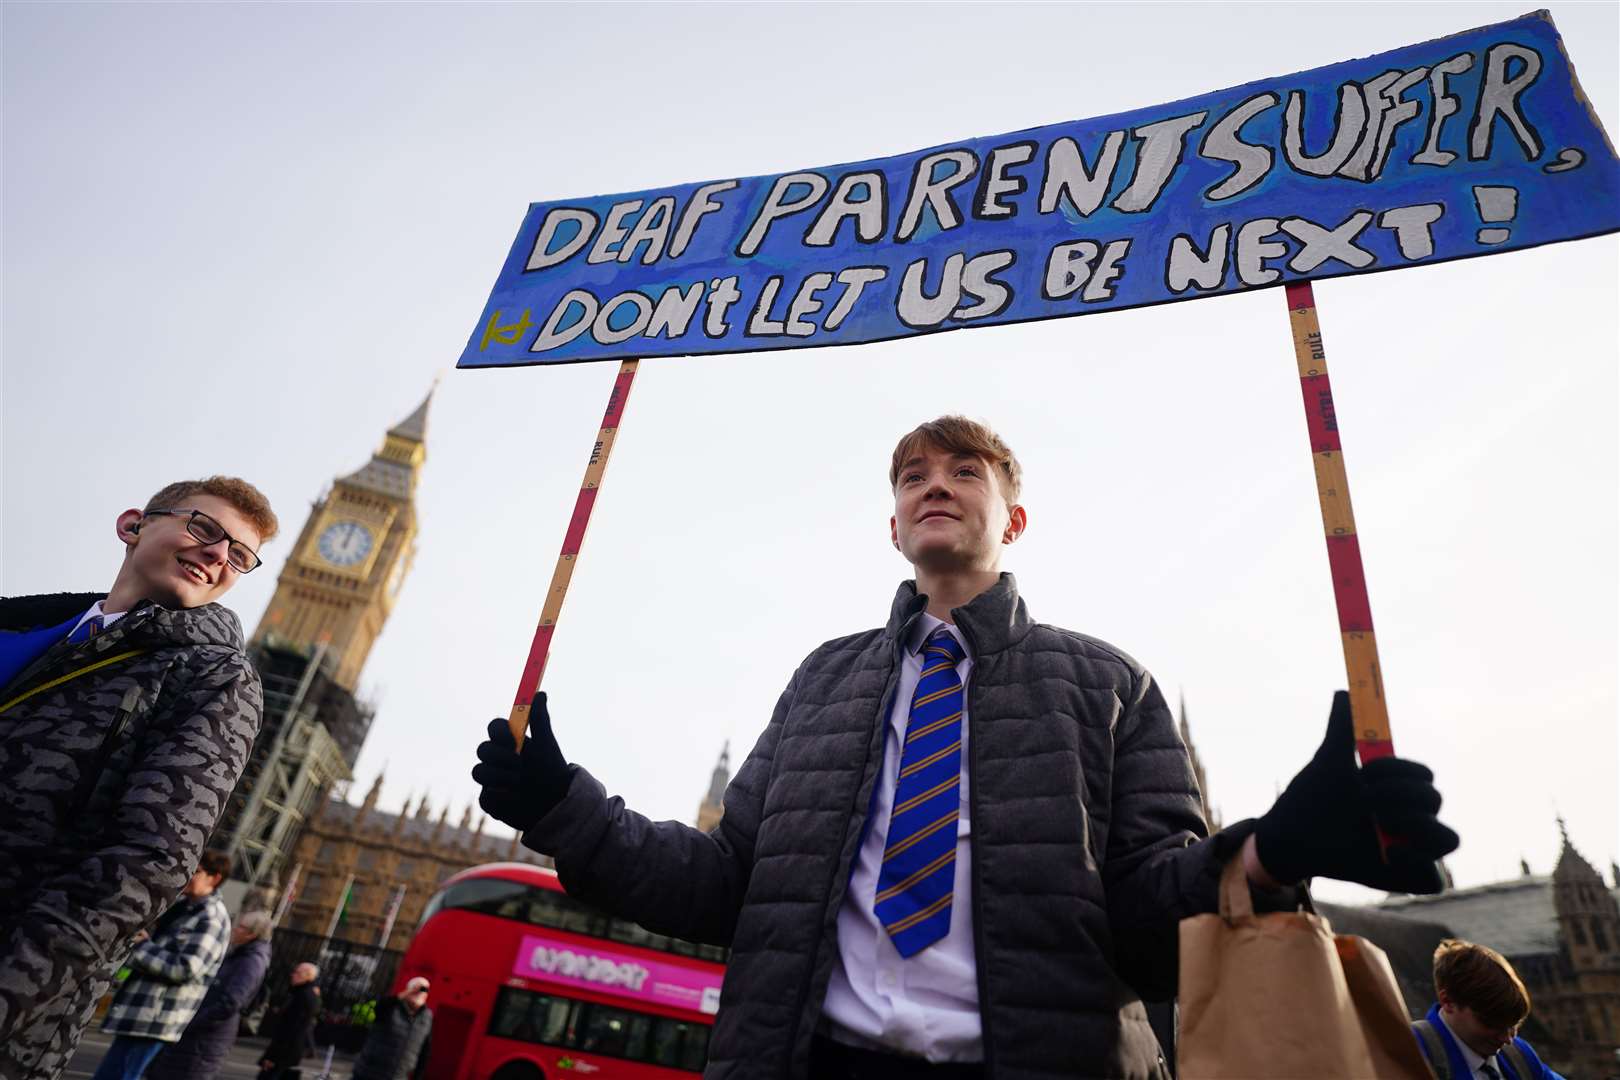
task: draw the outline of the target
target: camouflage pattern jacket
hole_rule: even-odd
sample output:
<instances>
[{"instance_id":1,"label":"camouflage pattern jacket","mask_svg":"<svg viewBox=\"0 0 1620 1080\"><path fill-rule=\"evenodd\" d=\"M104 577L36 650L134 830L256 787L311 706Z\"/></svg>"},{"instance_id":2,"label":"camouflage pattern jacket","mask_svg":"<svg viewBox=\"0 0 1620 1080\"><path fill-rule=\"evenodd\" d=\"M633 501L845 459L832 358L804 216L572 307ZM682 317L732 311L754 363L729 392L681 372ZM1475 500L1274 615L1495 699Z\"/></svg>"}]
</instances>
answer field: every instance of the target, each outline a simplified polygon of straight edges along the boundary
<instances>
[{"instance_id":1,"label":"camouflage pattern jacket","mask_svg":"<svg viewBox=\"0 0 1620 1080\"><path fill-rule=\"evenodd\" d=\"M0 1080L50 1080L62 1073L95 1006L132 946L132 938L174 901L193 870L245 765L262 717L262 691L234 614L218 605L172 611L144 601L99 635L79 644L56 643L0 690ZM0 634L54 626L81 613L101 597L93 593L0 599Z\"/></svg>"}]
</instances>

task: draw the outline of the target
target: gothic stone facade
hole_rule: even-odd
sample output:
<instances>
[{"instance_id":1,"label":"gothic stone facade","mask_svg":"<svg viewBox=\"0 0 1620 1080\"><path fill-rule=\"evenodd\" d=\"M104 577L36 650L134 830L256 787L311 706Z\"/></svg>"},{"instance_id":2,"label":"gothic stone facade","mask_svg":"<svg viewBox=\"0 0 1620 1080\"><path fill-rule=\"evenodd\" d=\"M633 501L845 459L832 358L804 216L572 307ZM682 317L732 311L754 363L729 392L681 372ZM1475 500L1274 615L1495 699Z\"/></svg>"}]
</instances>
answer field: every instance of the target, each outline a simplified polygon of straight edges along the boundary
<instances>
[{"instance_id":1,"label":"gothic stone facade","mask_svg":"<svg viewBox=\"0 0 1620 1080\"><path fill-rule=\"evenodd\" d=\"M1615 880L1611 884L1572 846L1566 832L1558 862L1551 876L1530 874L1527 864L1520 878L1467 889L1449 890L1435 896L1394 898L1380 906L1385 911L1444 925L1456 936L1493 947L1509 959L1532 995L1533 1013L1525 1033L1548 1063L1567 1077L1620 1078L1620 916L1620 867L1611 867Z\"/></svg>"},{"instance_id":2,"label":"gothic stone facade","mask_svg":"<svg viewBox=\"0 0 1620 1080\"><path fill-rule=\"evenodd\" d=\"M497 824L497 833L485 834L489 819L467 807L453 825L446 805L435 817L424 795L411 812L391 813L375 808L383 779L379 774L360 807L334 798L303 829L292 858L300 873L297 895L285 921L291 929L324 934L342 898L345 884L353 874L353 894L335 937L370 944L377 944L396 888L405 886L401 903L386 945L396 950L407 947L428 901L445 879L466 868L491 862L512 861L547 867L551 861L521 845L517 834Z\"/></svg>"}]
</instances>

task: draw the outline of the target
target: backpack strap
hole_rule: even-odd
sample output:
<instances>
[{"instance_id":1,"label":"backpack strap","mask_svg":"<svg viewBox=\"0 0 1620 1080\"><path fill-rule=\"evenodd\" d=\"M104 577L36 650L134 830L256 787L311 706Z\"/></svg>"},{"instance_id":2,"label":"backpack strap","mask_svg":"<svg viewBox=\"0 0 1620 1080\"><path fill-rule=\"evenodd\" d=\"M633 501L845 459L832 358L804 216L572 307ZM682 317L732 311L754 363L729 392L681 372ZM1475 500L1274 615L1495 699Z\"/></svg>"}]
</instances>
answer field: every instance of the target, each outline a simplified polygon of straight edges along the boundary
<instances>
[{"instance_id":1,"label":"backpack strap","mask_svg":"<svg viewBox=\"0 0 1620 1080\"><path fill-rule=\"evenodd\" d=\"M1426 1019L1419 1019L1412 1024L1412 1028L1417 1037L1424 1055L1435 1074L1437 1080L1450 1080L1450 1067L1445 1048L1437 1031Z\"/></svg>"},{"instance_id":2,"label":"backpack strap","mask_svg":"<svg viewBox=\"0 0 1620 1080\"><path fill-rule=\"evenodd\" d=\"M1515 1040L1507 1043L1499 1053L1499 1056L1506 1058L1518 1080L1541 1080L1540 1073L1533 1069L1523 1051Z\"/></svg>"},{"instance_id":3,"label":"backpack strap","mask_svg":"<svg viewBox=\"0 0 1620 1080\"><path fill-rule=\"evenodd\" d=\"M149 650L137 648L117 653L92 663L35 687L0 704L0 714L34 696L97 670L141 654Z\"/></svg>"}]
</instances>

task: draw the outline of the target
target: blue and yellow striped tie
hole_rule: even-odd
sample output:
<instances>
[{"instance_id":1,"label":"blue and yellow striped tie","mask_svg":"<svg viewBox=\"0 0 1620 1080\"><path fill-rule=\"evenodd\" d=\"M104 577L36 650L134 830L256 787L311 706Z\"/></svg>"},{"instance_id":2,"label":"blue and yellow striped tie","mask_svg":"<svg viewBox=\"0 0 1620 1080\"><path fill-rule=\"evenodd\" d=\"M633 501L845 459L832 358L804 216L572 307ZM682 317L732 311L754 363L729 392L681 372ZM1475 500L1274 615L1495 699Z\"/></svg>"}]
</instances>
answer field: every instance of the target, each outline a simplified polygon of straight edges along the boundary
<instances>
[{"instance_id":1,"label":"blue and yellow striped tie","mask_svg":"<svg viewBox=\"0 0 1620 1080\"><path fill-rule=\"evenodd\" d=\"M921 677L912 701L874 905L875 912L902 957L910 957L946 935L949 930L954 883L961 763L963 687L955 669L966 651L946 627L940 627L923 646Z\"/></svg>"}]
</instances>

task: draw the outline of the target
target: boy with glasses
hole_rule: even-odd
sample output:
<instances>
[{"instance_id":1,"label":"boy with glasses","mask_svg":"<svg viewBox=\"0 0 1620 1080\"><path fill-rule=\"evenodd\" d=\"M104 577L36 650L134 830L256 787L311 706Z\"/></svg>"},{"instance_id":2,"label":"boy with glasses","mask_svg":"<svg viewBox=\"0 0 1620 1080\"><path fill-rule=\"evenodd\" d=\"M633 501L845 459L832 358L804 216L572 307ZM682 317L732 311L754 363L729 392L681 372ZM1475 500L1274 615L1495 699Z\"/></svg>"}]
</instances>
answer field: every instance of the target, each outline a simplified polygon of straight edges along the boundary
<instances>
[{"instance_id":1,"label":"boy with glasses","mask_svg":"<svg viewBox=\"0 0 1620 1080\"><path fill-rule=\"evenodd\" d=\"M259 562L258 548L276 534L278 523L264 495L243 480L219 477L169 484L140 509L125 510L114 523L124 556L107 593L37 595L0 599L0 1080L51 1080L63 1071L96 1004L135 941L181 893L245 765L262 717L262 692L236 616L215 602Z\"/></svg>"}]
</instances>

